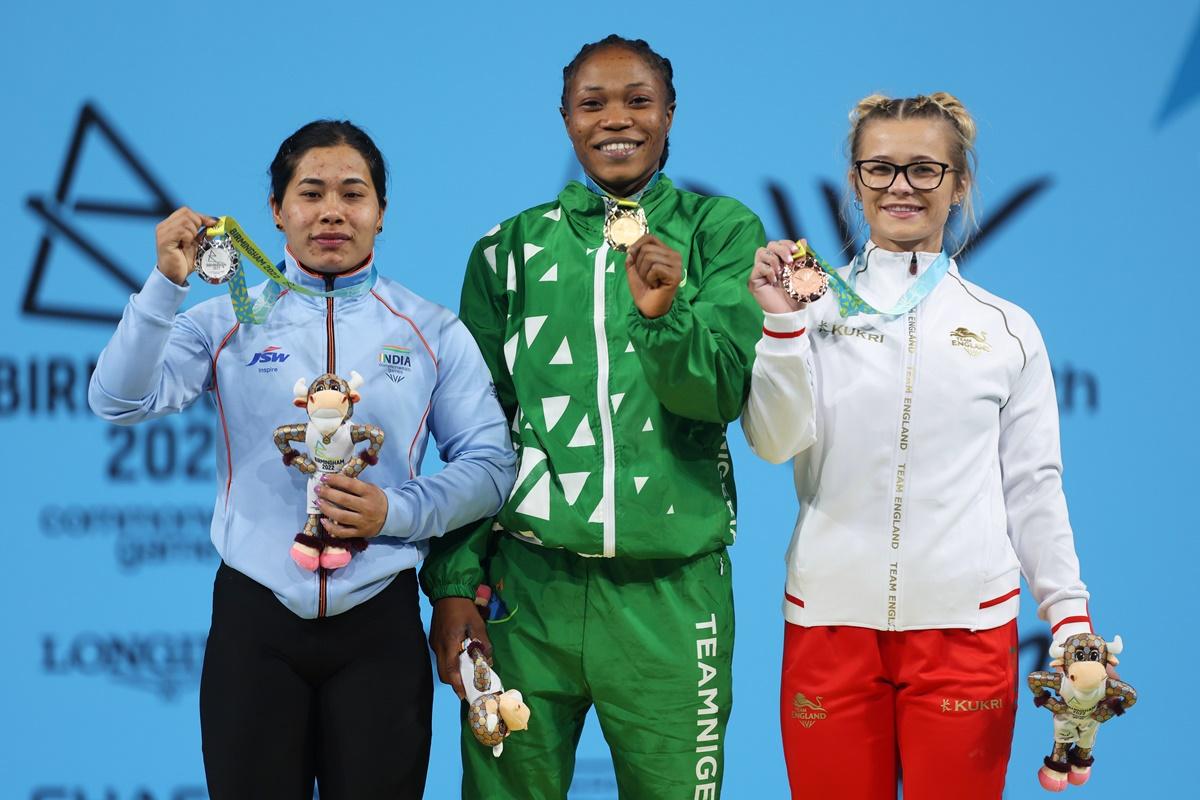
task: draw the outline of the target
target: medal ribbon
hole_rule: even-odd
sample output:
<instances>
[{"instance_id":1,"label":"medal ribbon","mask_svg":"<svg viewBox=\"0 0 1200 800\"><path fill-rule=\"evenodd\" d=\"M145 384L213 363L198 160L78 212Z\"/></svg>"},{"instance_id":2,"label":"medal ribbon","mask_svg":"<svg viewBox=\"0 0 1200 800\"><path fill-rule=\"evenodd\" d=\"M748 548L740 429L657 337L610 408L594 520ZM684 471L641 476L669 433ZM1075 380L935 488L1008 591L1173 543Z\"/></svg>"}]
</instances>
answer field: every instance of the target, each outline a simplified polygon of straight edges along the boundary
<instances>
[{"instance_id":1,"label":"medal ribbon","mask_svg":"<svg viewBox=\"0 0 1200 800\"><path fill-rule=\"evenodd\" d=\"M271 282L256 299L249 298L244 269L238 269L228 282L228 288L237 320L244 324L260 324L264 323L284 289L313 297L347 298L360 296L370 291L374 284L377 272L373 264L367 278L356 285L328 291L317 291L291 281L286 276L280 267L271 261L249 237L233 217L221 216L216 226L207 229L206 234L210 237L226 236L236 250L270 278Z\"/></svg>"},{"instance_id":2,"label":"medal ribbon","mask_svg":"<svg viewBox=\"0 0 1200 800\"><path fill-rule=\"evenodd\" d=\"M849 283L845 280L823 259L809 247L806 252L815 259L824 272L828 273L830 286L835 290L840 316L847 317L859 314L879 314L889 316L905 315L932 291L948 271L950 263L948 255L943 251L920 277L901 297L892 308L877 309L861 297L854 289L857 279L857 268L860 256L865 261L865 253L855 257L852 263Z\"/></svg>"}]
</instances>

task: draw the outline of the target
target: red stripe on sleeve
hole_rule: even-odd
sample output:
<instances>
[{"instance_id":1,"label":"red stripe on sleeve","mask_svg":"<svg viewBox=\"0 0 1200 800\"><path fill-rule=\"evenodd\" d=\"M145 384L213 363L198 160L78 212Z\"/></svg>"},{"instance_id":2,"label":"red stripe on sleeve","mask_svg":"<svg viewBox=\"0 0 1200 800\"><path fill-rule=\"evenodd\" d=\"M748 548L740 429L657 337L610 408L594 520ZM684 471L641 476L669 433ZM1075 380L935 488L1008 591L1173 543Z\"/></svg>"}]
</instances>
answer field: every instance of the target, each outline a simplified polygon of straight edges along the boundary
<instances>
[{"instance_id":1,"label":"red stripe on sleeve","mask_svg":"<svg viewBox=\"0 0 1200 800\"><path fill-rule=\"evenodd\" d=\"M1087 623L1090 631L1091 627L1091 619L1087 616L1071 616L1061 620L1051 628L1051 634L1055 633L1058 629L1064 625L1072 623Z\"/></svg>"},{"instance_id":2,"label":"red stripe on sleeve","mask_svg":"<svg viewBox=\"0 0 1200 800\"><path fill-rule=\"evenodd\" d=\"M787 601L801 608L806 607L803 601L785 592L785 597Z\"/></svg>"},{"instance_id":3,"label":"red stripe on sleeve","mask_svg":"<svg viewBox=\"0 0 1200 800\"><path fill-rule=\"evenodd\" d=\"M764 327L762 332L766 335L772 338L786 339L799 337L805 333L807 329L803 328L796 331L786 332L779 332L770 330Z\"/></svg>"}]
</instances>

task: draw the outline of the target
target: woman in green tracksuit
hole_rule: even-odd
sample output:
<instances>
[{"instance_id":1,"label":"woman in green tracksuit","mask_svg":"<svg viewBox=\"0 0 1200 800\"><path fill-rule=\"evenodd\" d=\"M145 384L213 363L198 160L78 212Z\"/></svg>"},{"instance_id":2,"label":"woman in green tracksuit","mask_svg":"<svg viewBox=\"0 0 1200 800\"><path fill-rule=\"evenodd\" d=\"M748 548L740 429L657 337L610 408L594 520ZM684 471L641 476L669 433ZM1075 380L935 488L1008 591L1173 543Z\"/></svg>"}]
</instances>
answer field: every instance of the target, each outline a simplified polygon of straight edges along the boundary
<instances>
[{"instance_id":1,"label":"woman in green tracksuit","mask_svg":"<svg viewBox=\"0 0 1200 800\"><path fill-rule=\"evenodd\" d=\"M421 580L435 607L431 636L442 679L462 694L456 655L465 636L490 642L495 667L507 687L520 689L533 715L529 729L512 735L498 759L463 729L464 798L565 798L572 778L575 749L588 708L593 704L612 752L621 798L718 798L723 774L724 732L730 709L734 623L730 568L725 551L736 535L734 482L724 428L741 413L763 316L745 286L755 251L766 239L758 217L735 200L680 191L662 172L675 104L671 65L642 41L612 36L584 47L564 72L562 117L588 182L569 182L556 199L521 213L490 230L475 246L468 263L459 313L488 361L521 460L515 490L497 517L441 541L427 560ZM481 583L491 585L510 613L485 627L471 600Z\"/></svg>"}]
</instances>

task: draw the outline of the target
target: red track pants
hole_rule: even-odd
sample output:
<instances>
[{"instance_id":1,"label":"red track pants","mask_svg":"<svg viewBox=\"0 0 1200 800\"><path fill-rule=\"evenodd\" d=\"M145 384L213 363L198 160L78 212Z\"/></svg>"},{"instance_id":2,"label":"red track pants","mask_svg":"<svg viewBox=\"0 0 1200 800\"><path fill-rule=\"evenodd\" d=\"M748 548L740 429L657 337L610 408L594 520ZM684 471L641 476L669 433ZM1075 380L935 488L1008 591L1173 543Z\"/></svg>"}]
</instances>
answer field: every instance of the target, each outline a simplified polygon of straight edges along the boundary
<instances>
[{"instance_id":1,"label":"red track pants","mask_svg":"<svg viewBox=\"0 0 1200 800\"><path fill-rule=\"evenodd\" d=\"M882 800L896 797L898 778L903 780L904 800L998 800L1002 795L1015 718L1017 655L1016 620L998 628L974 632L960 629L889 632L846 626L804 627L786 623L781 688L781 728L792 797L816 800Z\"/></svg>"}]
</instances>

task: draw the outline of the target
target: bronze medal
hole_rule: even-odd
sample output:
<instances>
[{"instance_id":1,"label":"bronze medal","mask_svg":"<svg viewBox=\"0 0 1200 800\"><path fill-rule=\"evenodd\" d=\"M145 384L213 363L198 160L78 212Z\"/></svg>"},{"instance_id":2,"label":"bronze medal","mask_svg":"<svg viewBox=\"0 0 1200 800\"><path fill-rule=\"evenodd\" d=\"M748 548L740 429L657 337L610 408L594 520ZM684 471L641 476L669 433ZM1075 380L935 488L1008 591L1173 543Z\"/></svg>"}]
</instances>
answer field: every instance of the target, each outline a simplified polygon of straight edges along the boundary
<instances>
[{"instance_id":1,"label":"bronze medal","mask_svg":"<svg viewBox=\"0 0 1200 800\"><path fill-rule=\"evenodd\" d=\"M644 211L639 205L630 207L614 204L608 210L604 227L604 233L605 239L611 249L621 252L627 252L630 247L649 231Z\"/></svg>"},{"instance_id":2,"label":"bronze medal","mask_svg":"<svg viewBox=\"0 0 1200 800\"><path fill-rule=\"evenodd\" d=\"M807 255L802 258L798 258L791 264L784 264L780 271L780 281L783 289L796 303L813 303L824 295L828 287L828 276L811 255Z\"/></svg>"}]
</instances>

